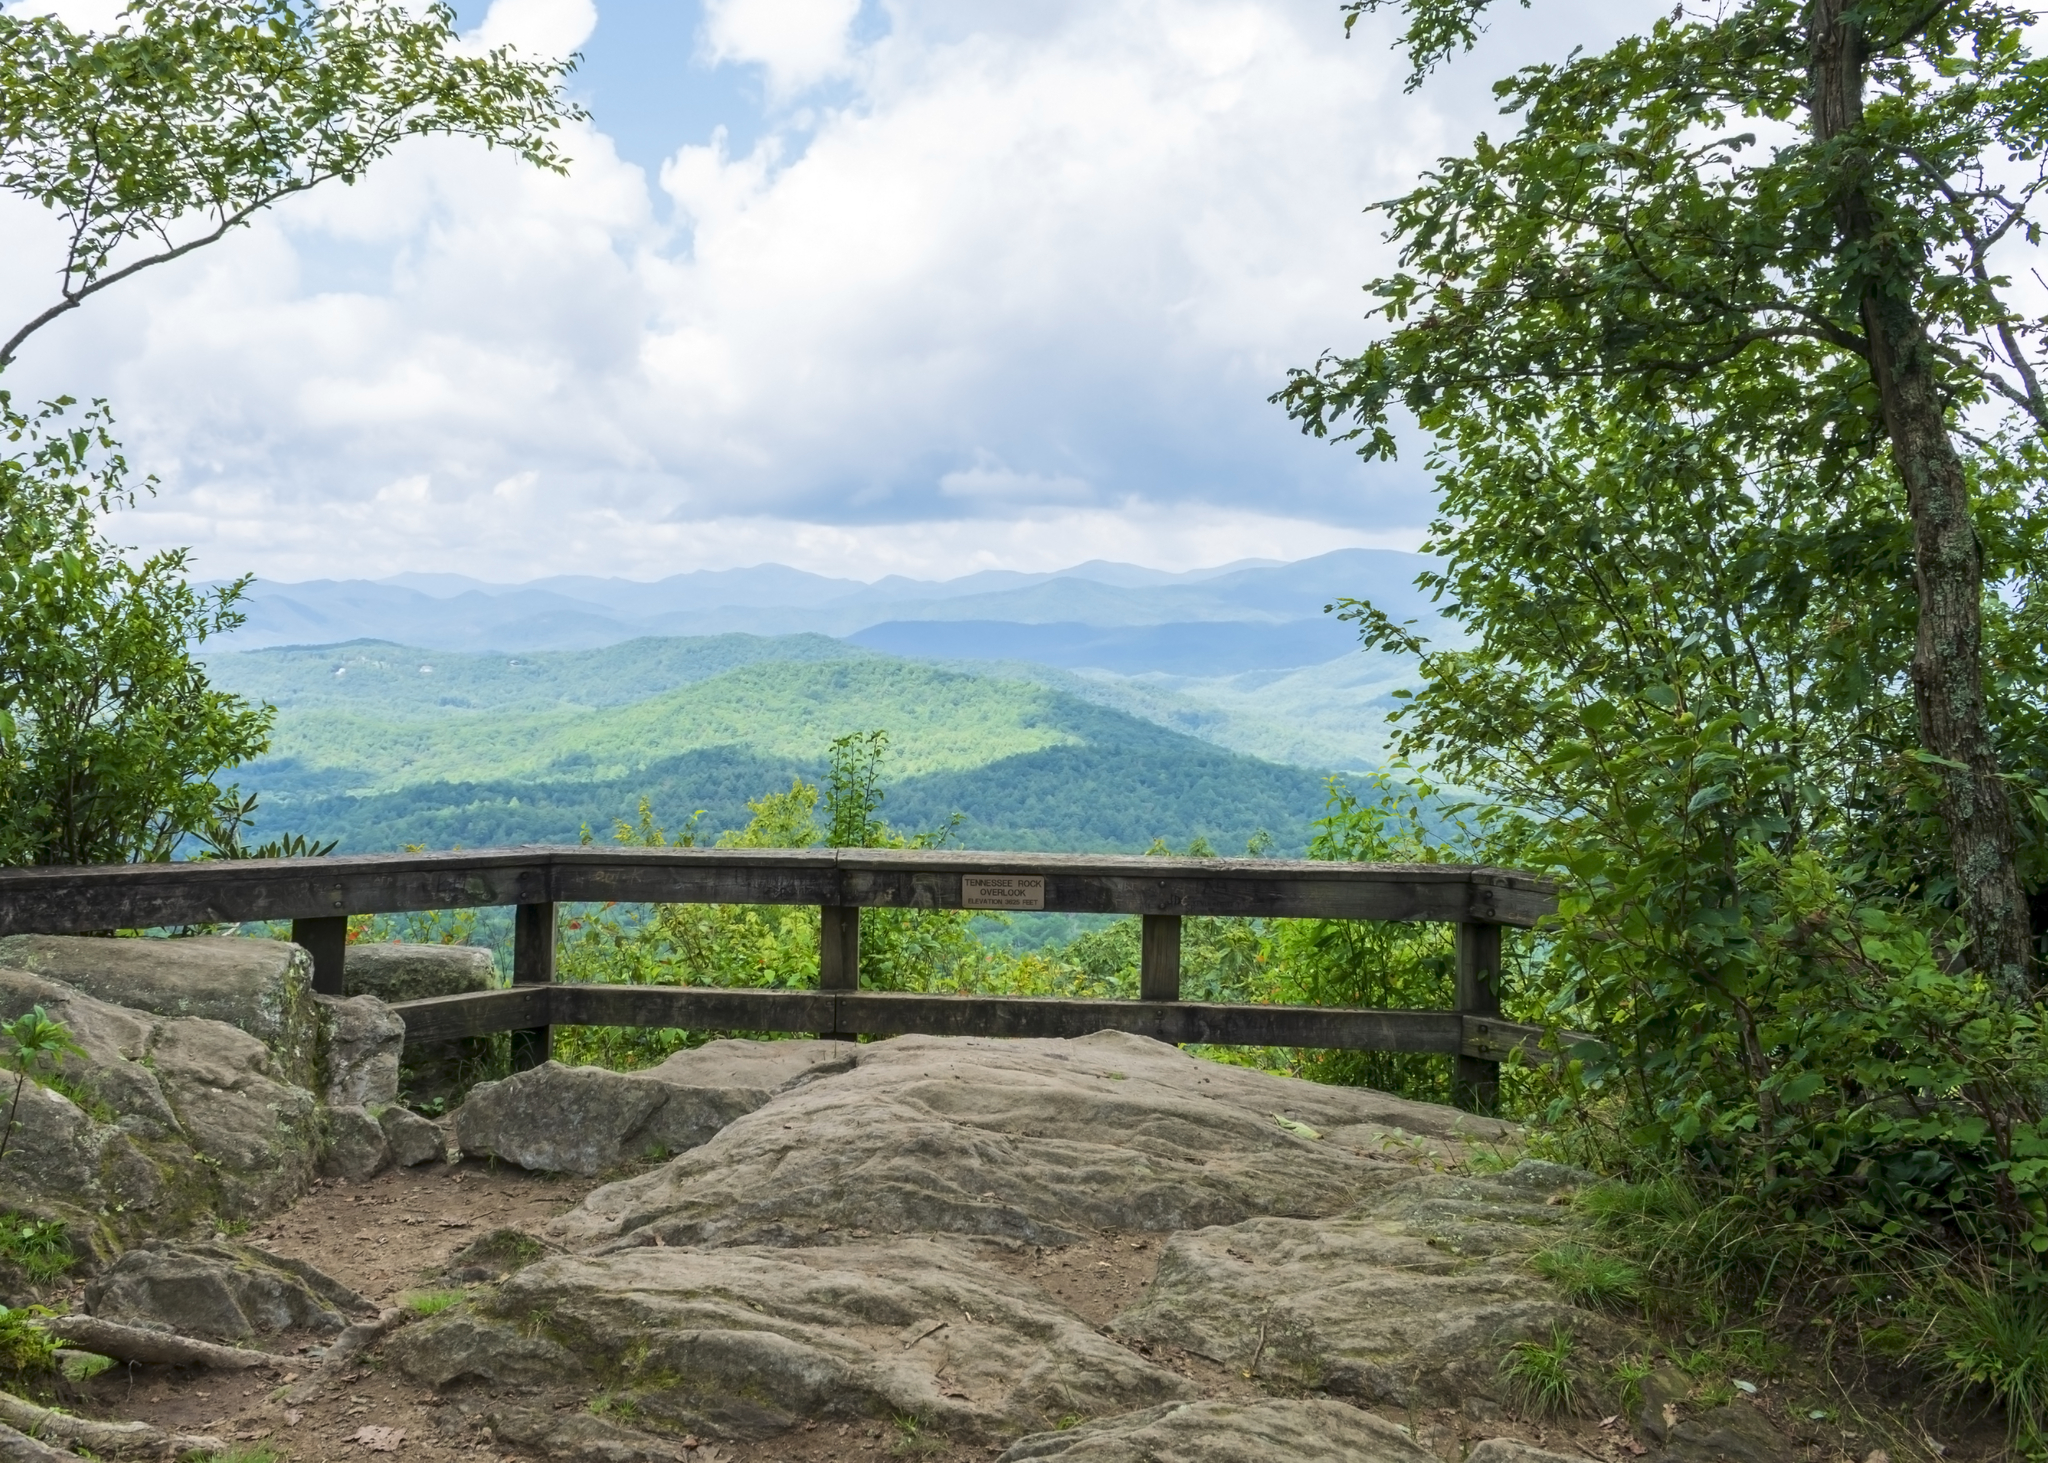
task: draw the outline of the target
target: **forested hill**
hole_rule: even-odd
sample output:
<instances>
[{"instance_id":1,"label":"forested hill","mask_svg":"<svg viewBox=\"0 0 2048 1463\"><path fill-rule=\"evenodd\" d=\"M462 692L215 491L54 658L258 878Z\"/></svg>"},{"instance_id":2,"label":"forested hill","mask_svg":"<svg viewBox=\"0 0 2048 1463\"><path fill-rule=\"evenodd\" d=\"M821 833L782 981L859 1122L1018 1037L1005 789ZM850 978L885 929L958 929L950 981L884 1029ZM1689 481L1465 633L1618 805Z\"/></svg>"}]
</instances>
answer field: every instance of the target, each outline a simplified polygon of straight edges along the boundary
<instances>
[{"instance_id":1,"label":"forested hill","mask_svg":"<svg viewBox=\"0 0 2048 1463\"><path fill-rule=\"evenodd\" d=\"M1284 851L1300 850L1326 795L1322 773L1243 756L1040 684L901 660L817 636L730 636L642 640L594 651L513 656L427 652L379 642L216 655L209 664L216 683L279 707L271 754L243 770L243 788L263 795L260 830L339 838L344 851L573 840L586 823L601 835L647 796L658 820L677 828L701 808L705 833L745 823L747 800L820 773L831 738L856 730L886 729L892 738L885 817L910 832L965 815L955 841L975 846L1090 851L1140 850L1159 837L1181 846L1197 836L1233 853L1262 830Z\"/></svg>"}]
</instances>

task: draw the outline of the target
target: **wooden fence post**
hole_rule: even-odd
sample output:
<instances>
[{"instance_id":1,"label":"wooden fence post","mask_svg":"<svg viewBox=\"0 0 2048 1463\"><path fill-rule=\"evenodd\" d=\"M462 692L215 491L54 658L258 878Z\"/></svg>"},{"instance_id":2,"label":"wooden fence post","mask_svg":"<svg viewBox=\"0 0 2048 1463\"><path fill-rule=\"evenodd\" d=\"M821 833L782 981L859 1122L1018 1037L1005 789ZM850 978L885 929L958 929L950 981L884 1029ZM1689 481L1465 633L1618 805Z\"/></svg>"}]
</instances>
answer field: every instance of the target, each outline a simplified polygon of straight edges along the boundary
<instances>
[{"instance_id":1,"label":"wooden fence post","mask_svg":"<svg viewBox=\"0 0 2048 1463\"><path fill-rule=\"evenodd\" d=\"M820 945L819 988L822 992L859 990L859 955L860 907L851 905L821 905L820 910ZM852 1033L819 1033L829 1038L844 1040L856 1040Z\"/></svg>"},{"instance_id":2,"label":"wooden fence post","mask_svg":"<svg viewBox=\"0 0 2048 1463\"><path fill-rule=\"evenodd\" d=\"M556 930L556 904L549 902L516 905L512 981L514 985L552 984L555 978ZM516 1072L539 1066L551 1058L552 1026L542 1026L511 1031L511 1069Z\"/></svg>"},{"instance_id":3,"label":"wooden fence post","mask_svg":"<svg viewBox=\"0 0 2048 1463\"><path fill-rule=\"evenodd\" d=\"M343 995L347 934L347 916L297 919L292 922L292 942L307 950L313 962L312 987L315 993L339 997Z\"/></svg>"},{"instance_id":4,"label":"wooden fence post","mask_svg":"<svg viewBox=\"0 0 2048 1463\"><path fill-rule=\"evenodd\" d=\"M1180 999L1181 953L1181 917L1176 915L1143 915L1141 928L1140 999L1146 1001L1176 1001Z\"/></svg>"},{"instance_id":5,"label":"wooden fence post","mask_svg":"<svg viewBox=\"0 0 2048 1463\"><path fill-rule=\"evenodd\" d=\"M1502 932L1497 924L1466 922L1456 926L1456 1001L1461 1016L1498 1017L1501 1009L1498 987ZM1455 1058L1454 1103L1463 1110L1490 1115L1498 1110L1500 1061L1461 1054Z\"/></svg>"}]
</instances>

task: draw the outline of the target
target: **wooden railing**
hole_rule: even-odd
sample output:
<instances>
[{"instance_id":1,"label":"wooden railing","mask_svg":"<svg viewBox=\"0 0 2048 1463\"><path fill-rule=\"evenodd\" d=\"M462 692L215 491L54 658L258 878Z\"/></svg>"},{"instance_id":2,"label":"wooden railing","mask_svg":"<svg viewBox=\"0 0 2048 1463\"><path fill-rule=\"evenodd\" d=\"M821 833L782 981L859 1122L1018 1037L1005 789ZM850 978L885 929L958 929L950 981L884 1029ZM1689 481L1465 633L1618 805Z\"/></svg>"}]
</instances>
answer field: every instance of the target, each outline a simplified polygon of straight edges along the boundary
<instances>
[{"instance_id":1,"label":"wooden railing","mask_svg":"<svg viewBox=\"0 0 2048 1463\"><path fill-rule=\"evenodd\" d=\"M1517 1048L1539 1059L1541 1029L1502 1021L1496 984L1502 926L1529 927L1556 906L1549 884L1525 874L1490 867L1047 855L973 851L699 849L529 846L510 849L296 859L0 870L0 934L73 932L286 919L313 960L316 991L341 993L348 915L503 905L516 906L512 983L508 988L397 1004L412 1040L436 1040L512 1031L516 1067L544 1061L555 1024L804 1032L839 1038L910 1033L1007 1037L1075 1036L1110 1028L1169 1041L1440 1053L1455 1057L1458 1103L1483 1112L1495 1105L1501 1060ZM1181 1002L1180 919L1200 915L1451 923L1456 929L1456 1009L1386 1010ZM1111 1001L861 991L858 950L862 908L982 909L1139 915L1142 925L1139 1000ZM815 904L822 910L817 990L557 983L553 977L557 904L597 902Z\"/></svg>"}]
</instances>

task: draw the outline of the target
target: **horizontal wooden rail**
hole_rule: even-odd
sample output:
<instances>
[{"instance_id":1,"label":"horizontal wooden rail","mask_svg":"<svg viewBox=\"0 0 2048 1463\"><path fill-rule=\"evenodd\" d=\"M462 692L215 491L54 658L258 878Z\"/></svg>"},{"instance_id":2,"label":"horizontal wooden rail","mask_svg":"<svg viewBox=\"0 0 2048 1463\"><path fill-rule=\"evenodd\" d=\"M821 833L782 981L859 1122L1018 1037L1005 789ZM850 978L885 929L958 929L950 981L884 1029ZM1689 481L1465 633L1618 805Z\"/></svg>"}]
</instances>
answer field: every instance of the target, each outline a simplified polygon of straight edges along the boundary
<instances>
[{"instance_id":1,"label":"horizontal wooden rail","mask_svg":"<svg viewBox=\"0 0 2048 1463\"><path fill-rule=\"evenodd\" d=\"M0 869L0 933L84 931L573 901L832 905L841 907L1030 908L1079 913L1332 918L1531 926L1556 906L1548 883L1515 871L1462 865L1362 865L1320 861L1220 860L928 850L755 850L529 846L513 849L295 859ZM962 885L966 878L1038 881L1014 903L975 902Z\"/></svg>"},{"instance_id":2,"label":"horizontal wooden rail","mask_svg":"<svg viewBox=\"0 0 2048 1463\"><path fill-rule=\"evenodd\" d=\"M1531 1061L1547 1061L1542 1028L1452 1012L1203 1003L602 984L556 984L470 993L399 1003L392 1008L406 1023L407 1041L442 1041L546 1025L586 1025L885 1036L910 1033L1008 1038L1081 1036L1112 1029L1171 1042L1437 1053L1498 1062L1519 1048Z\"/></svg>"},{"instance_id":3,"label":"horizontal wooden rail","mask_svg":"<svg viewBox=\"0 0 2048 1463\"><path fill-rule=\"evenodd\" d=\"M1485 1112L1497 1102L1499 1062L1516 1049L1540 1056L1539 1029L1501 1021L1497 987L1501 926L1532 926L1556 908L1551 885L1523 872L1481 866L1058 855L956 850L641 848L584 845L359 856L0 870L0 935L292 920L293 938L312 954L315 991L344 993L348 915L517 905L511 988L402 1004L409 1037L417 1042L512 1031L513 1067L525 1069L547 1058L555 1024L810 1032L836 1038L916 1032L989 1036L1075 1036L1110 1028L1177 1042L1425 1052L1454 1056L1456 1101ZM1456 928L1457 1010L1389 1011L1179 1002L1182 919L1191 915L1448 923ZM1139 1001L1089 1001L917 995L859 990L860 913L875 908L1091 913L1142 917ZM645 903L808 904L820 908L819 988L814 991L746 991L691 987L555 984L556 912L564 901Z\"/></svg>"}]
</instances>

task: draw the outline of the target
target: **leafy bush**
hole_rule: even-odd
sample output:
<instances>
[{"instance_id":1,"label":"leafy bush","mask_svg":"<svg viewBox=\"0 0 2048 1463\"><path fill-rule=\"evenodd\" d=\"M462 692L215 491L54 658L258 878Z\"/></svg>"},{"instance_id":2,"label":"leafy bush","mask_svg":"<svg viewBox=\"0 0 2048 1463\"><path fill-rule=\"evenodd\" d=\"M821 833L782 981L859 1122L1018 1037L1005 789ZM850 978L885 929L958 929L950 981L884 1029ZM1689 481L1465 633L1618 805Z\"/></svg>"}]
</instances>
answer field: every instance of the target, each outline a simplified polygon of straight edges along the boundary
<instances>
[{"instance_id":1,"label":"leafy bush","mask_svg":"<svg viewBox=\"0 0 2048 1463\"><path fill-rule=\"evenodd\" d=\"M40 1322L56 1314L47 1308L38 1306L7 1308L0 1305L0 1377L27 1380L55 1369L57 1344Z\"/></svg>"},{"instance_id":2,"label":"leafy bush","mask_svg":"<svg viewBox=\"0 0 2048 1463\"><path fill-rule=\"evenodd\" d=\"M203 834L242 801L216 781L222 773L265 749L272 712L211 688L194 648L243 622L236 604L247 581L204 591L187 583L185 551L162 552L134 560L99 534L96 517L135 500L102 403L66 423L67 398L26 416L0 391L0 429L18 448L0 459L0 623L0 865L95 863L168 858L185 839Z\"/></svg>"}]
</instances>

